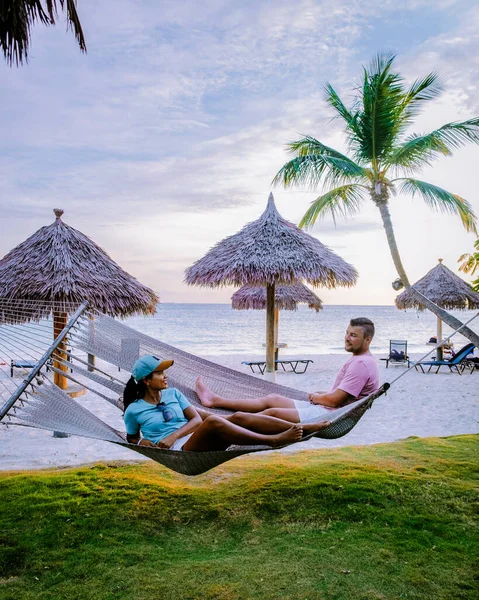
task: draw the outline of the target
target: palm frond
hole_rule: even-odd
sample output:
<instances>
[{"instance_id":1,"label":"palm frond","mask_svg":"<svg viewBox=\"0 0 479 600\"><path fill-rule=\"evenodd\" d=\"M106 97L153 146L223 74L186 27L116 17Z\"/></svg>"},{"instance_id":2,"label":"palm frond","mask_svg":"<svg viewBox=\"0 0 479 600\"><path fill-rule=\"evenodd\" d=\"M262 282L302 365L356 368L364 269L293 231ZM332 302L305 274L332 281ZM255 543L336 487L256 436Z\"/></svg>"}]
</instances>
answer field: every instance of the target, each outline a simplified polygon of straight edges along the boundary
<instances>
[{"instance_id":1,"label":"palm frond","mask_svg":"<svg viewBox=\"0 0 479 600\"><path fill-rule=\"evenodd\" d=\"M286 188L296 185L303 185L307 187L314 188L318 186L323 178L327 178L329 183L334 182L334 185L356 178L364 179L367 175L367 171L346 157L342 157L317 154L309 154L304 156L299 156L293 159L284 165L276 175L273 180L273 185L282 185Z\"/></svg>"},{"instance_id":2,"label":"palm frond","mask_svg":"<svg viewBox=\"0 0 479 600\"><path fill-rule=\"evenodd\" d=\"M402 178L394 180L402 182L400 185L400 192L410 193L413 197L418 193L430 208L459 216L466 230L477 234L477 218L469 202L459 196L432 184L412 178Z\"/></svg>"},{"instance_id":3,"label":"palm frond","mask_svg":"<svg viewBox=\"0 0 479 600\"><path fill-rule=\"evenodd\" d=\"M459 271L473 275L479 268L479 239L474 243L474 247L476 251L472 254L467 253L460 256L458 262L462 263L459 267Z\"/></svg>"},{"instance_id":4,"label":"palm frond","mask_svg":"<svg viewBox=\"0 0 479 600\"><path fill-rule=\"evenodd\" d=\"M468 142L479 143L479 117L475 117L475 118L460 122L454 122L446 124L434 132L433 133L439 139L450 148L456 149L462 147Z\"/></svg>"},{"instance_id":5,"label":"palm frond","mask_svg":"<svg viewBox=\"0 0 479 600\"><path fill-rule=\"evenodd\" d=\"M364 199L364 187L357 184L348 184L336 188L327 192L312 202L310 207L303 217L300 222L299 227L311 227L316 221L318 217L323 217L330 213L335 223L338 216L346 217L354 215L359 212L361 203Z\"/></svg>"},{"instance_id":6,"label":"palm frond","mask_svg":"<svg viewBox=\"0 0 479 600\"><path fill-rule=\"evenodd\" d=\"M370 161L375 164L389 154L396 141L401 125L400 118L404 96L403 80L398 73L391 72L395 56L391 54L379 55L375 57L368 70L364 68L361 94L362 106L358 111L357 117L358 141L356 145L356 158L359 162Z\"/></svg>"},{"instance_id":7,"label":"palm frond","mask_svg":"<svg viewBox=\"0 0 479 600\"><path fill-rule=\"evenodd\" d=\"M86 51L86 45L84 36L74 0L33 0L12 0L8 2L0 2L0 46L8 64L21 64L28 59L28 55L32 26L38 21L45 25L53 25L58 14L57 4L64 10L66 4L66 9L68 26L72 29L82 51Z\"/></svg>"},{"instance_id":8,"label":"palm frond","mask_svg":"<svg viewBox=\"0 0 479 600\"><path fill-rule=\"evenodd\" d=\"M323 87L326 95L326 102L336 111L337 115L344 120L346 127L346 133L350 142L350 146L354 146L358 135L359 135L360 131L358 127L358 116L357 107L350 109L346 108L346 107L337 93L331 85L328 83Z\"/></svg>"},{"instance_id":9,"label":"palm frond","mask_svg":"<svg viewBox=\"0 0 479 600\"><path fill-rule=\"evenodd\" d=\"M324 87L325 94L327 103L336 111L339 116L343 118L343 119L348 127L353 119L353 115L346 107L337 93L334 89L331 84L327 83Z\"/></svg>"},{"instance_id":10,"label":"palm frond","mask_svg":"<svg viewBox=\"0 0 479 600\"><path fill-rule=\"evenodd\" d=\"M390 154L386 160L387 167L396 167L396 169L401 169L407 172L414 172L415 170L431 164L439 155L451 155L451 152L447 145L435 133L437 132L435 132L422 136L414 134L410 136L400 145L392 149Z\"/></svg>"},{"instance_id":11,"label":"palm frond","mask_svg":"<svg viewBox=\"0 0 479 600\"><path fill-rule=\"evenodd\" d=\"M479 270L479 254L477 258L473 255L466 253L459 257L458 262L463 263L459 265L459 270L465 273L470 273L472 276L478 268Z\"/></svg>"},{"instance_id":12,"label":"palm frond","mask_svg":"<svg viewBox=\"0 0 479 600\"><path fill-rule=\"evenodd\" d=\"M306 136L300 140L289 143L287 146L289 152L295 153L299 156L314 155L320 155L333 157L343 159L346 161L353 162L349 157L338 151L330 147L325 145L315 138L311 136Z\"/></svg>"},{"instance_id":13,"label":"palm frond","mask_svg":"<svg viewBox=\"0 0 479 600\"><path fill-rule=\"evenodd\" d=\"M387 160L388 165L402 168L411 171L429 164L440 155L451 155L453 150L463 146L468 142L479 143L479 117L465 121L449 123L428 134L420 136L416 135L412 135L402 144L393 150Z\"/></svg>"},{"instance_id":14,"label":"palm frond","mask_svg":"<svg viewBox=\"0 0 479 600\"><path fill-rule=\"evenodd\" d=\"M416 80L405 94L403 102L403 112L402 119L404 125L409 124L411 120L419 111L423 107L424 103L434 99L441 95L442 88L438 74L433 71L421 79Z\"/></svg>"}]
</instances>

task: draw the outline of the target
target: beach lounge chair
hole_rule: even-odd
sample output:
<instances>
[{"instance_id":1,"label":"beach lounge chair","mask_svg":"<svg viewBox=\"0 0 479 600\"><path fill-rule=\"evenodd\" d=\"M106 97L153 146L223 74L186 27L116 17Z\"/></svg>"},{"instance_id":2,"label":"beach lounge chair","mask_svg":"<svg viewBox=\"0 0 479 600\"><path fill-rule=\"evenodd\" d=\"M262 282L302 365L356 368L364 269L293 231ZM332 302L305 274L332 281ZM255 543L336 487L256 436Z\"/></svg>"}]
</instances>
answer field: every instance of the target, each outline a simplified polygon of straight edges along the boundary
<instances>
[{"instance_id":1,"label":"beach lounge chair","mask_svg":"<svg viewBox=\"0 0 479 600\"><path fill-rule=\"evenodd\" d=\"M11 359L10 368L10 374L13 379L14 373L14 369L16 368L27 369L32 369L36 366L37 362L34 360L25 360Z\"/></svg>"},{"instance_id":2,"label":"beach lounge chair","mask_svg":"<svg viewBox=\"0 0 479 600\"><path fill-rule=\"evenodd\" d=\"M11 359L10 366L10 374L13 379L15 368L24 369L33 369L37 363L34 359L26 360L15 359ZM53 363L53 358L51 358L45 365L47 372L51 370ZM71 350L67 349L66 352L66 359L70 364L72 360ZM70 366L70 372L72 369Z\"/></svg>"},{"instance_id":3,"label":"beach lounge chair","mask_svg":"<svg viewBox=\"0 0 479 600\"><path fill-rule=\"evenodd\" d=\"M277 370L280 365L284 372L288 371L289 366L293 372L297 374L301 374L305 373L310 363L313 363L314 361L310 359L284 359L280 360L275 360L275 370ZM257 367L259 373L264 374L266 367L266 361L242 361L242 363L250 367L252 372L255 373L255 367Z\"/></svg>"},{"instance_id":4,"label":"beach lounge chair","mask_svg":"<svg viewBox=\"0 0 479 600\"><path fill-rule=\"evenodd\" d=\"M465 369L469 369L471 374L476 370L479 371L479 358L477 357L470 357L470 355L469 354L464 361L464 366L463 373Z\"/></svg>"},{"instance_id":5,"label":"beach lounge chair","mask_svg":"<svg viewBox=\"0 0 479 600\"><path fill-rule=\"evenodd\" d=\"M437 374L442 366L448 366L451 372L455 369L461 375L467 364L467 358L475 348L474 343L469 343L459 350L451 359L443 360L434 360L415 363L412 363L416 369L420 368L423 373L425 373L424 366L429 366L428 373L435 367L437 367L435 373Z\"/></svg>"},{"instance_id":6,"label":"beach lounge chair","mask_svg":"<svg viewBox=\"0 0 479 600\"><path fill-rule=\"evenodd\" d=\"M407 340L390 340L390 344L389 355L387 358L383 358L380 360L386 361L386 368L388 368L389 364L394 365L407 365L409 368L409 358L407 352Z\"/></svg>"}]
</instances>

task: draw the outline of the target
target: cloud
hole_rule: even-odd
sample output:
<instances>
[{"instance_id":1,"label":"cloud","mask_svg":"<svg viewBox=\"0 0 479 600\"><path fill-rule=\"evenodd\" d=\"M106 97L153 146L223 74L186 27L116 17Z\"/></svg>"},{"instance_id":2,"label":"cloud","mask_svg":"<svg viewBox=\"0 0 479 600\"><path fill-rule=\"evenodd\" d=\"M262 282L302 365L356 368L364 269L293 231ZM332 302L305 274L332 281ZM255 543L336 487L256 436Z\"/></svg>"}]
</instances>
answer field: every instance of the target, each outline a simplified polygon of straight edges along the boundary
<instances>
[{"instance_id":1,"label":"cloud","mask_svg":"<svg viewBox=\"0 0 479 600\"><path fill-rule=\"evenodd\" d=\"M16 70L0 64L3 109L0 116L1 255L40 226L50 222L54 205L65 209L65 221L81 229L151 282L156 273L143 259L145 240L161 256L174 256L162 265L169 278L211 245L259 215L265 205L272 178L286 160L285 143L310 133L336 148L345 150L340 121L334 121L322 98L321 85L329 79L346 97L359 74L364 50L374 28L386 23L393 28L400 15L404 35L413 35L407 23L428 13L451 21L439 35L416 33L409 54L399 57L399 65L410 80L436 67L447 81L447 93L418 123L424 130L448 120L449 115L477 114L477 96L479 10L463 2L410 1L399 6L394 2L343 0L333 3L318 0L243 2L212 0L204 2L183 1L83 0L79 8L87 39L88 55L81 55L72 36L60 26L34 28L29 65ZM317 224L312 234L349 256L374 248L376 235L383 244L382 226L374 207L365 206L359 218L334 225L329 219ZM297 223L315 194L275 189L278 206L285 217ZM444 182L457 183L452 169ZM181 284L168 278L170 290Z\"/></svg>"}]
</instances>

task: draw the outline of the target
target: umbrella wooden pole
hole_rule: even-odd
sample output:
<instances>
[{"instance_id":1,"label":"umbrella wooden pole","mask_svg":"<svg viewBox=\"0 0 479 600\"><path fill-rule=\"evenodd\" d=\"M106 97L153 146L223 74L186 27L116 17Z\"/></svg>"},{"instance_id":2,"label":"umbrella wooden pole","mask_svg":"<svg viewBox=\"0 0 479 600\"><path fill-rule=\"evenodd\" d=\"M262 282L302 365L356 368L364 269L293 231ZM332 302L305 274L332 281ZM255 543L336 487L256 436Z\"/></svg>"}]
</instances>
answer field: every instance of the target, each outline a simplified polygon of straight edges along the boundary
<instances>
[{"instance_id":1,"label":"umbrella wooden pole","mask_svg":"<svg viewBox=\"0 0 479 600\"><path fill-rule=\"evenodd\" d=\"M275 371L278 368L276 362L278 359L279 350L278 343L279 318L279 309L275 304L274 315L274 344L275 350L274 354L275 362Z\"/></svg>"},{"instance_id":2,"label":"umbrella wooden pole","mask_svg":"<svg viewBox=\"0 0 479 600\"><path fill-rule=\"evenodd\" d=\"M443 334L442 331L442 321L438 316L437 318L437 343L441 343ZM437 360L443 360L443 348L442 346L437 348L436 359Z\"/></svg>"},{"instance_id":3,"label":"umbrella wooden pole","mask_svg":"<svg viewBox=\"0 0 479 600\"><path fill-rule=\"evenodd\" d=\"M67 372L67 367L65 363L67 359L66 348L66 341L64 338L53 352L53 363L54 369L63 372ZM53 312L53 336L55 340L67 324L67 314L63 313ZM56 384L61 390L66 390L68 386L67 378L63 375L55 370L53 377L55 386Z\"/></svg>"},{"instance_id":4,"label":"umbrella wooden pole","mask_svg":"<svg viewBox=\"0 0 479 600\"><path fill-rule=\"evenodd\" d=\"M275 304L275 283L271 284L267 284L266 291L266 371L269 373L274 373L275 361Z\"/></svg>"}]
</instances>

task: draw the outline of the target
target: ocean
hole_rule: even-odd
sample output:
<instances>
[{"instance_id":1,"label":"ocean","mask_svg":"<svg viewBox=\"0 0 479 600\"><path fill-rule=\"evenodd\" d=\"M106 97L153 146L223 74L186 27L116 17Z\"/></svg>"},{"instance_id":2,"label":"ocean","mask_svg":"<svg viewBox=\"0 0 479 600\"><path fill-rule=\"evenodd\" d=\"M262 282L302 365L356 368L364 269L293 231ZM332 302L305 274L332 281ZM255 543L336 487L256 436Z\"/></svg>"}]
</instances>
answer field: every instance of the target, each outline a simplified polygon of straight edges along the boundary
<instances>
[{"instance_id":1,"label":"ocean","mask_svg":"<svg viewBox=\"0 0 479 600\"><path fill-rule=\"evenodd\" d=\"M373 353L382 354L388 352L390 339L408 340L408 353L424 353L432 348L426 344L436 333L436 317L428 311L421 312L412 310L401 311L392 306L326 306L318 312L301 305L297 311L280 311L279 342L287 344L287 348L281 351L281 355L297 355L340 353L344 351L343 338L350 319L361 316L368 317L375 323L376 333L371 349ZM195 304L165 303L159 305L155 315L148 317L131 317L125 320L126 324L166 343L200 356L233 354L241 354L245 356L263 355L265 351L262 345L265 341L265 310L233 310L229 304ZM476 313L471 311L451 311L464 323ZM456 350L468 341L458 334L452 340ZM476 332L479 327L479 317L471 325ZM443 326L443 334L452 333L448 326Z\"/></svg>"}]
</instances>

